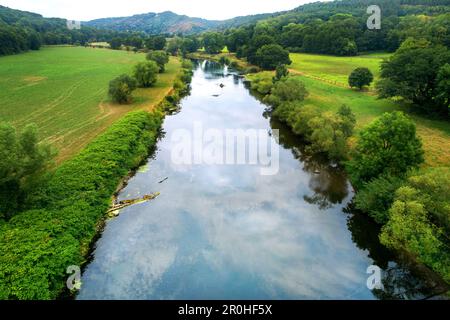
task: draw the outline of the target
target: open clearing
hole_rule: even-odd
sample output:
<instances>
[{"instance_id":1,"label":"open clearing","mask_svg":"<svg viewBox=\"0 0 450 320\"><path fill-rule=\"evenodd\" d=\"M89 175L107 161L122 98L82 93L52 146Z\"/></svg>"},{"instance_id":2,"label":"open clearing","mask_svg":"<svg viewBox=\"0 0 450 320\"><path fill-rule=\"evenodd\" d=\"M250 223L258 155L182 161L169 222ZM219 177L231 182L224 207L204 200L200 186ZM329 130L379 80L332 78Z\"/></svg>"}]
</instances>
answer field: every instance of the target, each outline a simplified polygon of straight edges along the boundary
<instances>
[{"instance_id":1,"label":"open clearing","mask_svg":"<svg viewBox=\"0 0 450 320\"><path fill-rule=\"evenodd\" d=\"M180 62L173 57L167 67L165 73L160 75L155 87L148 89L139 89L135 91L133 105L115 105L110 102L107 94L109 81L123 73L130 74L135 63L145 60L145 55L131 52L79 47L62 47L46 47L34 52L0 58L0 121L9 122L20 129L30 123L35 123L39 128L39 133L42 140L51 143L60 151L56 162L60 163L78 152L94 138L122 116L131 111L142 109L150 111L172 90L174 81L180 69Z\"/></svg>"},{"instance_id":2,"label":"open clearing","mask_svg":"<svg viewBox=\"0 0 450 320\"><path fill-rule=\"evenodd\" d=\"M379 66L383 58L388 58L388 54L379 53L355 57L336 57L306 54L292 54L291 59L294 63L290 66L293 74L299 74L311 95L305 100L306 104L317 106L323 110L337 111L342 104L350 106L357 117L357 126L358 130L385 112L391 112L397 110L406 111L404 107L390 100L378 100L374 92L359 92L348 88L347 80L350 73L357 67L368 67L377 78L379 74ZM418 132L424 143L425 155L426 160L425 165L430 166L450 166L450 123L446 121L433 120L408 113L416 121Z\"/></svg>"}]
</instances>

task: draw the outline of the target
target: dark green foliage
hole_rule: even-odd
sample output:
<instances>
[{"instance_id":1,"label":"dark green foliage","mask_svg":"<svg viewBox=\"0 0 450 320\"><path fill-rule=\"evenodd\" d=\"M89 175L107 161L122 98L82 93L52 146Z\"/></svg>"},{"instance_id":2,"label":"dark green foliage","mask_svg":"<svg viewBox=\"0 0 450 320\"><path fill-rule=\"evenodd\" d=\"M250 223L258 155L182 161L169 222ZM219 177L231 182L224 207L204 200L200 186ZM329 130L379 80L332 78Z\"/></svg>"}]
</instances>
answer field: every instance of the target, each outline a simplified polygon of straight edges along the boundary
<instances>
[{"instance_id":1,"label":"dark green foliage","mask_svg":"<svg viewBox=\"0 0 450 320\"><path fill-rule=\"evenodd\" d=\"M29 191L38 183L40 178L47 168L54 154L47 144L38 144L37 127L33 125L29 125L21 132L16 132L15 128L10 125L0 123L0 162L0 218L9 218L22 208L19 206L23 203Z\"/></svg>"},{"instance_id":2,"label":"dark green foliage","mask_svg":"<svg viewBox=\"0 0 450 320\"><path fill-rule=\"evenodd\" d=\"M415 107L428 113L437 113L443 115L448 116L448 84L449 74L445 64L450 64L450 52L447 48L440 46L431 46L429 42L423 41L415 41L410 39L404 43L400 49L388 60L383 63L381 69L381 75L382 79L377 85L378 90L382 98L396 97L399 96L411 102Z\"/></svg>"},{"instance_id":3,"label":"dark green foliage","mask_svg":"<svg viewBox=\"0 0 450 320\"><path fill-rule=\"evenodd\" d=\"M276 73L274 78L274 82L280 81L281 80L289 75L289 71L285 64L279 64L276 68Z\"/></svg>"},{"instance_id":4,"label":"dark green foliage","mask_svg":"<svg viewBox=\"0 0 450 320\"><path fill-rule=\"evenodd\" d=\"M148 62L143 62L136 64L133 71L133 75L136 80L139 87L146 88L153 86L157 80L157 76L160 71L160 67L158 65L155 61L146 61Z\"/></svg>"},{"instance_id":5,"label":"dark green foliage","mask_svg":"<svg viewBox=\"0 0 450 320\"><path fill-rule=\"evenodd\" d=\"M151 51L147 54L146 59L148 60L156 62L159 68L159 72L161 73L165 72L165 66L169 61L169 55L164 51Z\"/></svg>"},{"instance_id":6,"label":"dark green foliage","mask_svg":"<svg viewBox=\"0 0 450 320\"><path fill-rule=\"evenodd\" d=\"M358 192L354 200L356 208L366 213L378 223L383 224L387 223L389 219L389 212L388 212L394 201L395 193L399 188L405 184L404 179L389 175L387 176L381 176L369 182L364 184L362 188Z\"/></svg>"},{"instance_id":7,"label":"dark green foliage","mask_svg":"<svg viewBox=\"0 0 450 320\"><path fill-rule=\"evenodd\" d=\"M82 264L89 244L97 232L96 227L98 222L104 215L110 204L110 198L120 181L131 169L136 168L148 152L149 148L156 142L157 134L164 116L160 113L149 114L145 112L135 112L128 115L115 124L76 157L59 167L49 182L36 193L31 205L38 209L18 214L0 229L0 299L55 299L60 295L64 287L67 275L65 271L68 266Z\"/></svg>"},{"instance_id":8,"label":"dark green foliage","mask_svg":"<svg viewBox=\"0 0 450 320\"><path fill-rule=\"evenodd\" d=\"M277 82L276 82L271 90L271 94L265 98L265 101L275 107L287 102L293 102L295 101L300 102L304 100L309 94L305 87L304 83L295 78L286 78L282 80Z\"/></svg>"},{"instance_id":9,"label":"dark green foliage","mask_svg":"<svg viewBox=\"0 0 450 320\"><path fill-rule=\"evenodd\" d=\"M419 166L424 160L421 140L417 137L415 123L401 112L394 112L384 114L363 129L359 135L353 158L349 163L347 167L352 181L356 187L361 187L364 182L368 182L383 175L402 176L406 174L408 170Z\"/></svg>"},{"instance_id":10,"label":"dark green foliage","mask_svg":"<svg viewBox=\"0 0 450 320\"><path fill-rule=\"evenodd\" d=\"M225 44L225 42L224 38L222 34L217 32L208 32L204 34L203 33L202 42L202 43L207 53L211 53L213 54L221 52L224 48Z\"/></svg>"},{"instance_id":11,"label":"dark green foliage","mask_svg":"<svg viewBox=\"0 0 450 320\"><path fill-rule=\"evenodd\" d=\"M132 92L136 89L137 85L136 80L127 75L121 75L115 79L110 82L109 87L109 94L113 101L117 103L123 104L131 102L132 97Z\"/></svg>"},{"instance_id":12,"label":"dark green foliage","mask_svg":"<svg viewBox=\"0 0 450 320\"><path fill-rule=\"evenodd\" d=\"M274 83L263 73L252 78L252 88L263 94L271 93L265 97L264 101L274 107L273 115L290 126L295 133L302 136L309 143L308 150L313 153L322 153L327 155L330 159L339 161L348 157L348 138L352 135L356 122L355 116L348 106L342 106L336 114L329 112L320 112L317 108L309 106L303 106L302 103L309 94L302 82L295 78L285 77Z\"/></svg>"},{"instance_id":13,"label":"dark green foliage","mask_svg":"<svg viewBox=\"0 0 450 320\"><path fill-rule=\"evenodd\" d=\"M342 121L340 126L343 132L346 137L350 137L353 135L354 129L356 125L356 118L350 107L346 105L342 105L338 111L338 116L340 116Z\"/></svg>"},{"instance_id":14,"label":"dark green foliage","mask_svg":"<svg viewBox=\"0 0 450 320\"><path fill-rule=\"evenodd\" d=\"M120 49L122 45L122 40L123 39L115 37L117 38L113 38L110 42L111 49L116 50Z\"/></svg>"},{"instance_id":15,"label":"dark green foliage","mask_svg":"<svg viewBox=\"0 0 450 320\"><path fill-rule=\"evenodd\" d=\"M163 36L153 36L145 40L145 45L147 49L152 50L164 50L164 49L166 45L166 38Z\"/></svg>"},{"instance_id":16,"label":"dark green foliage","mask_svg":"<svg viewBox=\"0 0 450 320\"><path fill-rule=\"evenodd\" d=\"M360 91L365 86L370 86L374 79L374 77L371 71L367 68L356 68L350 75L348 81L349 85L353 88L355 87L359 89Z\"/></svg>"}]
</instances>

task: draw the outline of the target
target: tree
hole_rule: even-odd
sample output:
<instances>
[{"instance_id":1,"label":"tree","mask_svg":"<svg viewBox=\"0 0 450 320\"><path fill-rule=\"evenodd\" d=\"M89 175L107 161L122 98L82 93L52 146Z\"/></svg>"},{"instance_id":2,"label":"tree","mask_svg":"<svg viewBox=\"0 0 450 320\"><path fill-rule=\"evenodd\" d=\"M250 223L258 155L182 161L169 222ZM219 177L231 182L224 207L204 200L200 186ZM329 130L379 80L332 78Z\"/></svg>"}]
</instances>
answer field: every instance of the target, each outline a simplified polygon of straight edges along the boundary
<instances>
[{"instance_id":1,"label":"tree","mask_svg":"<svg viewBox=\"0 0 450 320\"><path fill-rule=\"evenodd\" d=\"M353 134L356 123L356 118L350 107L346 105L342 105L338 111L337 115L340 117L340 126L342 131L347 138L352 136Z\"/></svg>"},{"instance_id":2,"label":"tree","mask_svg":"<svg viewBox=\"0 0 450 320\"><path fill-rule=\"evenodd\" d=\"M109 87L109 94L115 103L116 102L122 104L130 102L132 97L132 92L136 89L137 85L136 80L125 74L116 78L110 82Z\"/></svg>"},{"instance_id":3,"label":"tree","mask_svg":"<svg viewBox=\"0 0 450 320\"><path fill-rule=\"evenodd\" d=\"M302 102L309 94L305 87L304 83L294 78L286 78L282 80L277 82L276 82L271 91L270 95L266 97L265 101L275 107L287 102Z\"/></svg>"},{"instance_id":4,"label":"tree","mask_svg":"<svg viewBox=\"0 0 450 320\"><path fill-rule=\"evenodd\" d=\"M145 45L147 49L152 50L164 50L164 49L166 45L166 38L163 36L154 36L145 40Z\"/></svg>"},{"instance_id":5,"label":"tree","mask_svg":"<svg viewBox=\"0 0 450 320\"><path fill-rule=\"evenodd\" d=\"M292 62L289 57L289 51L283 49L280 45L274 44L265 45L260 48L256 54L256 64L262 68L268 70L274 70L278 65L282 64L286 65L290 65Z\"/></svg>"},{"instance_id":6,"label":"tree","mask_svg":"<svg viewBox=\"0 0 450 320\"><path fill-rule=\"evenodd\" d=\"M147 88L151 86L156 83L157 79L157 74L159 73L160 69L156 62L152 61L142 62L137 64L134 68L133 75L136 80L139 87Z\"/></svg>"},{"instance_id":7,"label":"tree","mask_svg":"<svg viewBox=\"0 0 450 320\"><path fill-rule=\"evenodd\" d=\"M225 41L223 36L221 33L215 32L208 32L203 35L203 42L202 42L206 52L209 53L214 54L218 53L222 51L225 45Z\"/></svg>"},{"instance_id":8,"label":"tree","mask_svg":"<svg viewBox=\"0 0 450 320\"><path fill-rule=\"evenodd\" d=\"M22 132L18 132L11 125L2 123L0 127L0 166L0 217L9 218L18 211L26 196L49 166L54 155L49 145L45 144L40 144L37 135L37 127L34 125L28 125Z\"/></svg>"},{"instance_id":9,"label":"tree","mask_svg":"<svg viewBox=\"0 0 450 320\"><path fill-rule=\"evenodd\" d=\"M289 71L285 64L279 64L276 68L276 74L273 80L274 82L279 81L284 78L288 76L289 75Z\"/></svg>"},{"instance_id":10,"label":"tree","mask_svg":"<svg viewBox=\"0 0 450 320\"><path fill-rule=\"evenodd\" d=\"M183 39L179 37L174 37L169 40L167 46L167 51L171 54L175 56L182 50L183 44Z\"/></svg>"},{"instance_id":11,"label":"tree","mask_svg":"<svg viewBox=\"0 0 450 320\"><path fill-rule=\"evenodd\" d=\"M156 62L159 68L159 73L161 73L165 72L165 66L169 61L169 55L164 51L152 51L147 54L146 59L152 61Z\"/></svg>"},{"instance_id":12,"label":"tree","mask_svg":"<svg viewBox=\"0 0 450 320\"><path fill-rule=\"evenodd\" d=\"M39 50L41 46L42 42L40 35L36 32L32 32L28 37L29 47L31 50Z\"/></svg>"},{"instance_id":13,"label":"tree","mask_svg":"<svg viewBox=\"0 0 450 320\"><path fill-rule=\"evenodd\" d=\"M378 82L377 87L381 98L387 98L399 96L412 103L414 107L419 109L428 113L435 113L448 116L448 100L442 94L442 89L446 89L444 78L447 73L445 65L450 62L450 51L446 48L442 46L433 46L428 42L409 39L403 43L399 50L388 60L382 63L381 70L381 78L383 79Z\"/></svg>"},{"instance_id":14,"label":"tree","mask_svg":"<svg viewBox=\"0 0 450 320\"><path fill-rule=\"evenodd\" d=\"M364 182L368 182L382 175L403 176L409 169L418 167L424 160L421 140L417 137L415 123L401 112L393 112L384 114L366 127L360 133L352 160L347 165L352 181L356 187L361 187Z\"/></svg>"},{"instance_id":15,"label":"tree","mask_svg":"<svg viewBox=\"0 0 450 320\"><path fill-rule=\"evenodd\" d=\"M123 42L121 38L116 37L114 38L110 41L110 43L111 49L116 50L120 49L122 45L122 41Z\"/></svg>"},{"instance_id":16,"label":"tree","mask_svg":"<svg viewBox=\"0 0 450 320\"><path fill-rule=\"evenodd\" d=\"M371 71L367 68L356 68L350 75L348 81L349 84L351 88L355 87L357 88L361 91L364 86L370 86L374 79L374 77Z\"/></svg>"}]
</instances>

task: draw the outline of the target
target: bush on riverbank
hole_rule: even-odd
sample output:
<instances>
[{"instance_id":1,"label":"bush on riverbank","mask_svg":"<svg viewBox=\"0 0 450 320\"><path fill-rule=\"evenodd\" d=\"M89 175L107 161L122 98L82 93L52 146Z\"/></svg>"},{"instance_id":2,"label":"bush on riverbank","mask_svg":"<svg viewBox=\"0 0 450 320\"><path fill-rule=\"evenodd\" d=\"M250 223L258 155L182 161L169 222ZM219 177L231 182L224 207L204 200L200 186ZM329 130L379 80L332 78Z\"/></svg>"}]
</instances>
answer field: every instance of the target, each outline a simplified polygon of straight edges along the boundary
<instances>
[{"instance_id":1,"label":"bush on riverbank","mask_svg":"<svg viewBox=\"0 0 450 320\"><path fill-rule=\"evenodd\" d=\"M117 122L73 159L60 166L51 178L49 183L36 192L31 203L35 209L17 214L7 223L0 226L0 299L55 299L61 294L64 288L67 267L82 264L90 243L96 234L98 225L110 205L111 197L120 181L147 156L150 147L156 143L158 133L164 115L160 112L150 114L142 111L131 113Z\"/></svg>"}]
</instances>

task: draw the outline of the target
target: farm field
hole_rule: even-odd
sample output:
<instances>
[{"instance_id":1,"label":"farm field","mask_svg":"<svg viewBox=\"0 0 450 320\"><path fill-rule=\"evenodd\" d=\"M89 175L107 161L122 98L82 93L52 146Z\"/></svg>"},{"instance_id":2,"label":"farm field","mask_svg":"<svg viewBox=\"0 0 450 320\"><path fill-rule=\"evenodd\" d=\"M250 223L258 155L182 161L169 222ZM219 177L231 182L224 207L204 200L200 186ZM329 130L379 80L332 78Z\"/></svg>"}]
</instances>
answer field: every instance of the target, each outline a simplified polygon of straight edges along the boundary
<instances>
[{"instance_id":1,"label":"farm field","mask_svg":"<svg viewBox=\"0 0 450 320\"><path fill-rule=\"evenodd\" d=\"M159 76L158 83L152 88L135 90L133 105L116 105L110 102L107 94L109 81L121 74L126 73L130 74L135 63L146 60L144 54L137 54L130 52L78 47L62 47L45 47L39 51L0 58L0 121L10 122L19 129L32 122L38 126L41 139L53 144L59 151L56 161L60 163L74 155L114 122L130 111L141 109L149 111L162 100L172 88L174 80L178 73L180 65L179 61L173 58L167 66L167 72Z\"/></svg>"},{"instance_id":2,"label":"farm field","mask_svg":"<svg viewBox=\"0 0 450 320\"><path fill-rule=\"evenodd\" d=\"M314 54L292 53L290 56L292 63L289 68L294 72L302 73L303 75L329 82L333 84L348 87L348 75L355 69L359 67L367 67L374 75L376 81L379 78L380 72L379 66L382 61L391 55L388 53L375 53L351 57L340 57ZM373 85L372 83L371 89L373 89Z\"/></svg>"},{"instance_id":3,"label":"farm field","mask_svg":"<svg viewBox=\"0 0 450 320\"><path fill-rule=\"evenodd\" d=\"M391 112L397 110L407 111L401 105L386 99L379 100L374 92L359 92L348 88L347 79L349 74L357 67L365 66L369 68L377 78L379 74L379 66L383 58L389 57L389 54L379 53L354 57L336 57L307 54L292 54L291 59L294 63L290 66L292 75L297 74L305 84L310 94L304 103L316 106L324 110L337 111L342 104L350 106L358 119L357 131L385 112ZM433 120L408 113L416 122L418 132L424 143L425 157L425 166L450 166L450 123L445 121Z\"/></svg>"}]
</instances>

